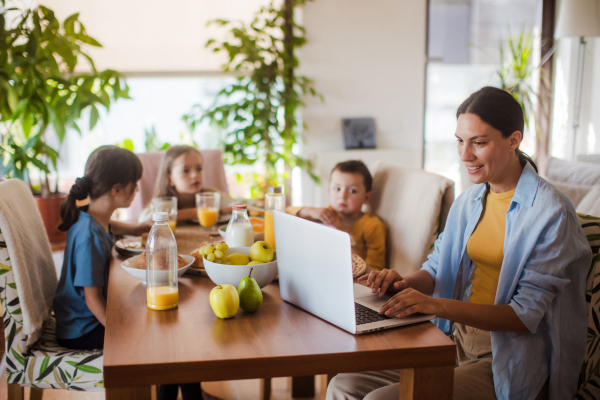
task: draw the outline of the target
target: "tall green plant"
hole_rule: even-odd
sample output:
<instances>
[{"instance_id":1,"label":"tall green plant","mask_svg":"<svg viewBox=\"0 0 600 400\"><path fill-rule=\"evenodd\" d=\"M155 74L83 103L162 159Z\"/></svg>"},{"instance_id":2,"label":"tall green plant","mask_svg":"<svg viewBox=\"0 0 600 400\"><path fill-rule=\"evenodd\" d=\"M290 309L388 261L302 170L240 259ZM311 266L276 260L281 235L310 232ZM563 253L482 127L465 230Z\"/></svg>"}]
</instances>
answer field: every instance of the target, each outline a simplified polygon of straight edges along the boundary
<instances>
[{"instance_id":1,"label":"tall green plant","mask_svg":"<svg viewBox=\"0 0 600 400\"><path fill-rule=\"evenodd\" d=\"M88 35L77 14L71 15L61 24L52 10L42 6L31 9L7 8L5 1L1 0L0 10L0 142L2 153L0 157L0 176L15 177L30 182L29 168L39 169L44 175L42 182L42 192L49 192L47 174L56 169L58 152L47 144L47 129L52 128L58 139L59 144L63 142L67 129L72 128L81 134L79 122L84 112L89 112L89 126L92 130L99 118L98 106L103 106L108 110L112 102L120 98L128 98L128 88L120 74L113 70L97 71L91 56L84 50L85 46L101 47L100 43ZM86 59L91 73L79 73L75 70L82 59ZM8 21L7 16L17 14L13 21Z\"/></svg>"},{"instance_id":2,"label":"tall green plant","mask_svg":"<svg viewBox=\"0 0 600 400\"><path fill-rule=\"evenodd\" d=\"M193 131L199 123L206 120L220 128L224 134L224 150L226 163L251 165L257 163L265 166L265 180L280 182L288 176L290 169L297 166L306 170L315 181L320 181L312 171L312 163L296 154L300 125L298 110L304 105L302 95L318 96L310 79L295 74L299 63L294 51L306 43L304 29L294 21L294 7L305 4L305 0L285 0L280 8L276 8L272 3L255 14L253 21L249 24L219 20L210 22L230 29L228 41L219 42L211 38L206 45L216 53L226 52L228 59L222 71L235 73L239 76L234 84L229 85L220 91L214 103L207 110L198 104L183 117ZM278 171L277 165L283 163L285 167L285 172Z\"/></svg>"},{"instance_id":3,"label":"tall green plant","mask_svg":"<svg viewBox=\"0 0 600 400\"><path fill-rule=\"evenodd\" d=\"M535 105L533 99L539 104L540 99L538 94L532 86L534 74L537 70L541 75L542 80L547 81L547 77L544 70L539 68L552 53L547 54L539 65L535 64L533 59L534 49L534 41L535 37L531 31L523 30L516 35L509 33L507 41L500 44L500 59L501 61L500 68L495 72L500 79L500 87L512 94L515 99L521 104L523 110L526 127L529 127L530 116L534 115L534 109ZM538 123L535 124L536 131L539 135Z\"/></svg>"}]
</instances>

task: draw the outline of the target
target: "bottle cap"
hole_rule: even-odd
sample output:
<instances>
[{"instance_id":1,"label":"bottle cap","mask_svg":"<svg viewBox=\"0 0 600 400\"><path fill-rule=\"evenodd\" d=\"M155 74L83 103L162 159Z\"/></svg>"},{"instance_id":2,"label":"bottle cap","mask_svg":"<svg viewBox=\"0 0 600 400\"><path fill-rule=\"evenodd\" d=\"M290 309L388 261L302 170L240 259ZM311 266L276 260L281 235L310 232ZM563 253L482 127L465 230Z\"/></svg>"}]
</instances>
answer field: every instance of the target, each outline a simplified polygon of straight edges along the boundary
<instances>
[{"instance_id":1,"label":"bottle cap","mask_svg":"<svg viewBox=\"0 0 600 400\"><path fill-rule=\"evenodd\" d=\"M161 222L168 221L169 219L168 213L166 212L154 212L153 215L153 221L157 222Z\"/></svg>"},{"instance_id":2,"label":"bottle cap","mask_svg":"<svg viewBox=\"0 0 600 400\"><path fill-rule=\"evenodd\" d=\"M283 187L279 186L275 187L270 187L269 186L268 193L273 194L283 194Z\"/></svg>"},{"instance_id":3,"label":"bottle cap","mask_svg":"<svg viewBox=\"0 0 600 400\"><path fill-rule=\"evenodd\" d=\"M232 208L234 210L243 210L247 209L247 206L244 204L236 204L238 205L233 205Z\"/></svg>"}]
</instances>

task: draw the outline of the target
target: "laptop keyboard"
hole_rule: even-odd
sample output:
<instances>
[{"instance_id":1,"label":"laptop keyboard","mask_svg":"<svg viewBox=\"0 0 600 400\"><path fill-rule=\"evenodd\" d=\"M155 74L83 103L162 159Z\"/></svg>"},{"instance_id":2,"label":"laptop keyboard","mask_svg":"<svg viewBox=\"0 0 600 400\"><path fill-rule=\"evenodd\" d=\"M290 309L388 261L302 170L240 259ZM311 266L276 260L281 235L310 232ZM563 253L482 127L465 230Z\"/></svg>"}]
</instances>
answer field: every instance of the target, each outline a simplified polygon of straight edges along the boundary
<instances>
[{"instance_id":1,"label":"laptop keyboard","mask_svg":"<svg viewBox=\"0 0 600 400\"><path fill-rule=\"evenodd\" d=\"M358 303L355 303L356 317L356 324L359 325L390 319L390 317L383 315L379 314L378 312L364 306Z\"/></svg>"}]
</instances>

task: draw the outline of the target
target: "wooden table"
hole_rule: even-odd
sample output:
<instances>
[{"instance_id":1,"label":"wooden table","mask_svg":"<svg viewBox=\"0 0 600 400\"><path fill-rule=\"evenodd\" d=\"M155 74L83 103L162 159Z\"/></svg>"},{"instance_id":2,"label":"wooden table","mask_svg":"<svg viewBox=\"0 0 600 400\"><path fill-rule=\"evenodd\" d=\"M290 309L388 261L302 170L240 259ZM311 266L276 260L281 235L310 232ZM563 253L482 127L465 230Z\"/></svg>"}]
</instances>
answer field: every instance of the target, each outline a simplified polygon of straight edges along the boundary
<instances>
[{"instance_id":1,"label":"wooden table","mask_svg":"<svg viewBox=\"0 0 600 400\"><path fill-rule=\"evenodd\" d=\"M161 384L296 376L390 369L401 369L401 399L451 399L456 349L452 341L429 322L362 335L352 335L296 307L282 301L277 283L272 284L263 289L264 301L262 307L255 313L248 314L241 311L232 319L223 320L216 317L209 304L209 292L215 285L207 278L184 275L179 282L179 308L167 311L154 311L147 308L145 286L119 266L124 258L115 254L111 265L108 294L107 321L104 355L104 382L107 399L150 399L150 385ZM199 227L177 227L177 236L189 238L197 234ZM184 254L190 250L181 246L179 252ZM198 235L198 244L208 235Z\"/></svg>"}]
</instances>

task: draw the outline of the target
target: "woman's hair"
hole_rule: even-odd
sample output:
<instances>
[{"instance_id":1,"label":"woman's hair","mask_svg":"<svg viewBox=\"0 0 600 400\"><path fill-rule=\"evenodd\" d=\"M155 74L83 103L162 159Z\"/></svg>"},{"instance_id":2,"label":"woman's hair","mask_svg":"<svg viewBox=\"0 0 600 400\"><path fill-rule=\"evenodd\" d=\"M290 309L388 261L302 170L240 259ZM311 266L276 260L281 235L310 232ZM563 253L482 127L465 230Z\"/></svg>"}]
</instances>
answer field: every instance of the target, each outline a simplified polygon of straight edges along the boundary
<instances>
[{"instance_id":1,"label":"woman's hair","mask_svg":"<svg viewBox=\"0 0 600 400\"><path fill-rule=\"evenodd\" d=\"M170 185L170 176L172 172L172 167L175 160L182 155L191 152L195 152L199 154L202 159L200 151L190 146L185 145L171 146L166 152L161 162L153 196L153 198L160 197L172 197L177 195L177 191Z\"/></svg>"},{"instance_id":2,"label":"woman's hair","mask_svg":"<svg viewBox=\"0 0 600 400\"><path fill-rule=\"evenodd\" d=\"M489 87L484 87L470 95L458 108L456 114L457 119L461 114L470 113L476 115L482 120L500 132L504 138L508 138L516 131L524 132L524 120L523 109L517 100L509 93L501 89L487 86ZM522 151L517 148L516 153L522 166L528 162L533 166L536 172L538 171L537 167L531 158Z\"/></svg>"},{"instance_id":3,"label":"woman's hair","mask_svg":"<svg viewBox=\"0 0 600 400\"><path fill-rule=\"evenodd\" d=\"M79 211L76 205L76 200L83 200L89 197L93 201L112 189L114 185L121 184L124 190L131 182L132 186L129 195L135 190L137 181L141 179L143 168L139 159L132 151L115 146L101 146L94 150L90 155L86 163L84 177L77 178L66 199L61 206L60 213L62 221L58 229L65 232L78 221Z\"/></svg>"}]
</instances>

